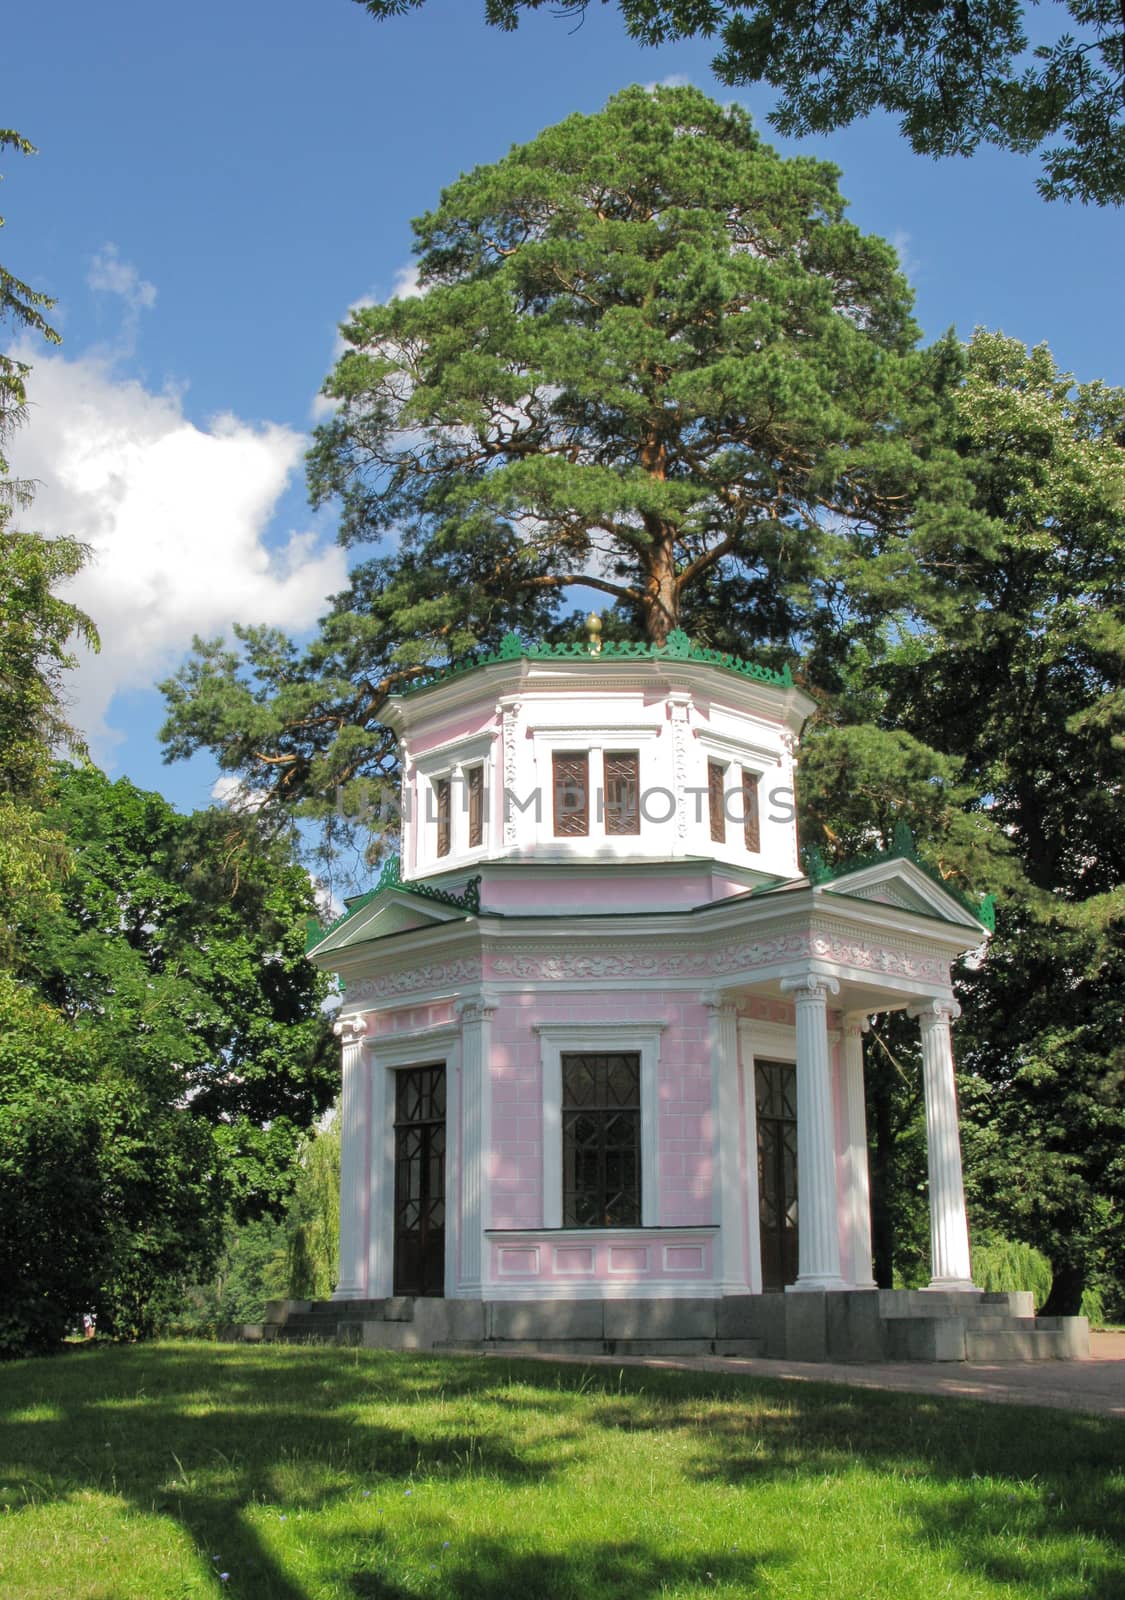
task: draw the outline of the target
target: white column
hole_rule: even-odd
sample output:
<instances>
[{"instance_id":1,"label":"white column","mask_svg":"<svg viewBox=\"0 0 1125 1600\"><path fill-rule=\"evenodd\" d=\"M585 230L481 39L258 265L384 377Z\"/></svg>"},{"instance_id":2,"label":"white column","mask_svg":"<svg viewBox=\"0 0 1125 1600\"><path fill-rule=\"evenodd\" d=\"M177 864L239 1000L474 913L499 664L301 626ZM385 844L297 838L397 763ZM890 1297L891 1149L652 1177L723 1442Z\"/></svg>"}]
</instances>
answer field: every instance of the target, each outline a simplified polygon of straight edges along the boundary
<instances>
[{"instance_id":1,"label":"white column","mask_svg":"<svg viewBox=\"0 0 1125 1600\"><path fill-rule=\"evenodd\" d=\"M703 996L709 1012L709 1035L714 1131L715 1167L717 1178L715 1200L721 1259L715 1266L721 1292L729 1294L748 1293L745 1242L746 1188L751 1175L743 1172L741 1158L741 1117L739 1103L737 1009L716 992Z\"/></svg>"},{"instance_id":2,"label":"white column","mask_svg":"<svg viewBox=\"0 0 1125 1600\"><path fill-rule=\"evenodd\" d=\"M460 1169L459 1244L459 1289L468 1295L479 1294L481 1288L484 1233L490 1222L487 1158L490 1136L490 1034L495 1007L479 997L460 1002L455 1009L461 1021Z\"/></svg>"},{"instance_id":3,"label":"white column","mask_svg":"<svg viewBox=\"0 0 1125 1600\"><path fill-rule=\"evenodd\" d=\"M950 1028L951 1021L960 1015L960 1008L952 998L934 1000L909 1008L909 1014L919 1020L922 1042L931 1228L932 1279L929 1288L937 1290L973 1290L959 1138L959 1125Z\"/></svg>"},{"instance_id":4,"label":"white column","mask_svg":"<svg viewBox=\"0 0 1125 1600\"><path fill-rule=\"evenodd\" d=\"M364 1046L367 1020L365 1016L348 1016L336 1021L333 1030L342 1043L340 1236L339 1241L339 1276L332 1300L362 1299L366 1292L366 1253L367 1185L370 1177L368 1120L369 1116L368 1072Z\"/></svg>"},{"instance_id":5,"label":"white column","mask_svg":"<svg viewBox=\"0 0 1125 1600\"><path fill-rule=\"evenodd\" d=\"M872 1252L870 1194L863 1063L863 1037L870 1025L866 1014L848 1012L843 1019L843 1087L846 1137L845 1178L847 1189L851 1267L855 1287L865 1289L876 1288L872 1272Z\"/></svg>"},{"instance_id":6,"label":"white column","mask_svg":"<svg viewBox=\"0 0 1125 1600\"><path fill-rule=\"evenodd\" d=\"M793 996L796 1010L799 1271L793 1290L833 1290L845 1287L840 1272L837 1186L836 1182L834 1124L827 1024L827 996L839 992L838 980L815 972L781 982L782 992Z\"/></svg>"}]
</instances>

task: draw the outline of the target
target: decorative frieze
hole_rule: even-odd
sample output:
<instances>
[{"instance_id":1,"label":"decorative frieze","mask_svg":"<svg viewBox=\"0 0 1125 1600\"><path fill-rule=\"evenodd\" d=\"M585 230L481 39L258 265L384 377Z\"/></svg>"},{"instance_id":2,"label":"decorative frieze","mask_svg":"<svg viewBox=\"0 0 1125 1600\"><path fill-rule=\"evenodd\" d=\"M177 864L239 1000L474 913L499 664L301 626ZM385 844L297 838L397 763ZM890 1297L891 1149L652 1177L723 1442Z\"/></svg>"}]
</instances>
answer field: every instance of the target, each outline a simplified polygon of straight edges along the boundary
<instances>
[{"instance_id":1,"label":"decorative frieze","mask_svg":"<svg viewBox=\"0 0 1125 1600\"><path fill-rule=\"evenodd\" d=\"M386 998L428 990L440 990L480 981L482 968L478 957L441 963L431 963L406 967L374 978L348 982L346 991L348 1000L379 1001Z\"/></svg>"},{"instance_id":2,"label":"decorative frieze","mask_svg":"<svg viewBox=\"0 0 1125 1600\"><path fill-rule=\"evenodd\" d=\"M608 947L594 951L492 953L488 960L489 976L539 982L600 979L710 978L766 967L788 960L817 959L879 975L936 983L949 982L949 964L937 958L883 945L870 945L830 935L790 933L767 939L723 945L715 949L653 952L615 950Z\"/></svg>"}]
</instances>

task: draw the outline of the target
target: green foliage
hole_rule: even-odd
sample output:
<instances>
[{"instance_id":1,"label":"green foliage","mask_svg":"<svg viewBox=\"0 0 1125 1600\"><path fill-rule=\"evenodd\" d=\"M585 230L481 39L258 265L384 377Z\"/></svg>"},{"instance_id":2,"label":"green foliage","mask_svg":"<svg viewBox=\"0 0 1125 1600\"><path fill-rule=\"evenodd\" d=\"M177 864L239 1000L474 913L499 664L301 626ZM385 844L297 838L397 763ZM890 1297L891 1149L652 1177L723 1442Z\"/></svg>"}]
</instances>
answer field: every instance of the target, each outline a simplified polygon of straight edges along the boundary
<instances>
[{"instance_id":1,"label":"green foliage","mask_svg":"<svg viewBox=\"0 0 1125 1600\"><path fill-rule=\"evenodd\" d=\"M328 1127L320 1130L304 1144L299 1157L299 1169L286 1221L287 1242L286 1295L297 1299L327 1299L334 1291L338 1278L338 1258L341 1137L338 1118Z\"/></svg>"},{"instance_id":2,"label":"green foliage","mask_svg":"<svg viewBox=\"0 0 1125 1600\"><path fill-rule=\"evenodd\" d=\"M942 524L969 489L953 448L932 446L937 398L960 374L954 345L916 353L910 295L890 246L847 223L834 168L806 158L786 162L761 142L740 109L718 106L693 89L630 89L595 116L573 116L498 162L459 179L415 226L422 295L356 311L343 329L346 349L324 389L338 409L318 432L308 471L314 501L341 497L344 541L363 546L395 532L397 553L359 561L307 653L269 629L237 629L240 651L207 641L168 685L167 750L175 758L205 748L257 793L324 817L381 799L397 781L393 742L379 720L386 694L478 646L494 650L509 629L534 639L552 631L567 593L592 586L615 602L606 637L664 639L682 621L703 644L731 649L729 618L737 619L738 653L777 667L798 648L825 682L852 641L881 626L888 603L900 606L915 523Z\"/></svg>"},{"instance_id":3,"label":"green foliage","mask_svg":"<svg viewBox=\"0 0 1125 1600\"><path fill-rule=\"evenodd\" d=\"M0 1359L57 1345L74 1314L93 1305L103 1253L105 1225L98 1173L103 1128L90 1068L70 1031L55 1012L0 969Z\"/></svg>"},{"instance_id":4,"label":"green foliage","mask_svg":"<svg viewBox=\"0 0 1125 1600\"><path fill-rule=\"evenodd\" d=\"M284 1221L268 1216L240 1223L227 1217L222 1247L211 1278L190 1287L161 1330L178 1334L212 1335L218 1330L262 1322L266 1301L286 1296L286 1237Z\"/></svg>"},{"instance_id":5,"label":"green foliage","mask_svg":"<svg viewBox=\"0 0 1125 1600\"><path fill-rule=\"evenodd\" d=\"M1041 1310L1048 1300L1052 1283L1052 1272L1049 1260L1031 1246L1000 1237L974 1244L972 1251L972 1279L983 1291L1000 1293L1020 1291L1031 1291L1037 1311Z\"/></svg>"},{"instance_id":6,"label":"green foliage","mask_svg":"<svg viewBox=\"0 0 1125 1600\"><path fill-rule=\"evenodd\" d=\"M38 333L51 343L60 343L60 336L46 321L43 313L50 310L54 303L49 297L26 284L0 264L0 325L9 323L18 328ZM25 378L29 369L26 364L0 350L0 442L22 416L26 402ZM0 515L14 503L25 501L29 496L29 486L8 479L8 462L0 455ZM11 149L22 155L33 155L36 149L28 140L14 130L0 128L0 152ZM0 228L4 227L4 218L0 216Z\"/></svg>"},{"instance_id":7,"label":"green foliage","mask_svg":"<svg viewBox=\"0 0 1125 1600\"><path fill-rule=\"evenodd\" d=\"M127 1077L157 1086L168 1104L187 1106L193 1121L212 1129L232 1204L239 1217L277 1211L288 1196L291 1166L301 1134L330 1103L338 1073L327 1020L321 1010L327 983L304 959L304 925L316 906L308 875L290 861L285 843L257 837L254 820L213 811L181 817L161 797L89 768L60 770L53 819L75 855L58 912L46 911L22 930L21 969L82 1035L93 1039L104 1056L127 1063Z\"/></svg>"},{"instance_id":8,"label":"green foliage","mask_svg":"<svg viewBox=\"0 0 1125 1600\"><path fill-rule=\"evenodd\" d=\"M1125 43L1117 0L1066 0L1047 8L1056 20L1057 37L1030 50L1019 0L972 8L947 0L924 7L907 7L893 0L742 0L617 0L631 36L652 46L695 35L720 37L723 45L712 66L721 81L733 85L764 82L781 92L770 120L785 135L835 130L879 108L900 117L900 131L917 153L933 156L970 155L982 142L1021 153L1040 150L1045 173L1038 186L1045 197L1118 205L1125 197ZM516 28L521 12L548 5L557 15L583 17L591 0L485 0L486 21L508 30ZM380 19L420 7L426 0L356 0Z\"/></svg>"},{"instance_id":9,"label":"green foliage","mask_svg":"<svg viewBox=\"0 0 1125 1600\"><path fill-rule=\"evenodd\" d=\"M303 929L314 900L306 872L292 865L282 842L256 838L254 821L211 812L181 818L162 798L88 768L58 768L47 828L69 848L72 869L51 900L25 908L14 943L15 972L6 976L0 1062L0 1169L7 1178L0 1214L1 1301L6 1352L55 1341L76 1313L95 1307L100 1330L124 1337L146 1336L179 1311L188 1283L206 1277L222 1244L223 1219L229 1208L242 1220L281 1210L289 1194L300 1135L327 1106L336 1086L335 1054L322 1007L326 983L303 958Z\"/></svg>"}]
</instances>

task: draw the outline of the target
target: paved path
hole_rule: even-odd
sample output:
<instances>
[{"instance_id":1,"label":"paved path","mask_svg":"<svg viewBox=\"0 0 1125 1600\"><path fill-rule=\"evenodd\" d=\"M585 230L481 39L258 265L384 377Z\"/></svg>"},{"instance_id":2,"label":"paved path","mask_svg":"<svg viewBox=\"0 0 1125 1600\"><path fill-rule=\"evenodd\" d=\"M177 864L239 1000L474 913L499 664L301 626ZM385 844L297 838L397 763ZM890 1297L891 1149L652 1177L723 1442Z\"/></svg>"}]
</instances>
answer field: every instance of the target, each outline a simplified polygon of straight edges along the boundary
<instances>
[{"instance_id":1,"label":"paved path","mask_svg":"<svg viewBox=\"0 0 1125 1600\"><path fill-rule=\"evenodd\" d=\"M932 1393L991 1402L1053 1407L1125 1419L1125 1333L1091 1334L1091 1359L1084 1361L1051 1361L1003 1364L951 1363L896 1363L872 1364L814 1363L758 1358L689 1357L579 1357L543 1356L543 1360L567 1360L584 1364L635 1365L781 1379L786 1381L832 1383L916 1393Z\"/></svg>"}]
</instances>

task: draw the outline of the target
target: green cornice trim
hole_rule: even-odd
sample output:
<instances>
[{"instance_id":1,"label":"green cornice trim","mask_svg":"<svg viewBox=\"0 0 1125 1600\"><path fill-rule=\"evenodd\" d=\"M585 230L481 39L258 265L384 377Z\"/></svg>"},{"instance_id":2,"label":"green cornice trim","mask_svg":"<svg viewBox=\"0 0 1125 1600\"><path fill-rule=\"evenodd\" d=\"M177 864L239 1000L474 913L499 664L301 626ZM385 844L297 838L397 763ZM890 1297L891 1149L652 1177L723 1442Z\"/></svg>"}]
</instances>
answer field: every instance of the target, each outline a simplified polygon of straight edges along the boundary
<instances>
[{"instance_id":1,"label":"green cornice trim","mask_svg":"<svg viewBox=\"0 0 1125 1600\"><path fill-rule=\"evenodd\" d=\"M988 894L978 904L957 887L951 884L919 856L913 834L908 824L900 820L894 827L891 847L854 856L835 866L829 866L819 848L815 846L804 847L801 854L806 876L814 887L822 886L877 864L897 859L909 860L990 932L995 932L995 895Z\"/></svg>"},{"instance_id":2,"label":"green cornice trim","mask_svg":"<svg viewBox=\"0 0 1125 1600\"><path fill-rule=\"evenodd\" d=\"M472 915L480 913L480 875L470 878L460 894L434 887L424 883L402 879L400 858L392 855L384 863L378 880L373 888L349 902L346 911L325 930L311 918L307 925L306 954L353 918L381 892L390 889L396 889Z\"/></svg>"},{"instance_id":3,"label":"green cornice trim","mask_svg":"<svg viewBox=\"0 0 1125 1600\"><path fill-rule=\"evenodd\" d=\"M458 658L444 667L431 669L391 698L401 698L482 667L522 659L532 661L581 661L595 664L604 660L696 662L711 665L745 678L787 689L793 687L794 682L788 662L780 672L734 655L697 645L682 629L674 629L663 645L632 641L606 641L594 652L587 641L552 644L525 644L515 632L506 633L496 651Z\"/></svg>"}]
</instances>

